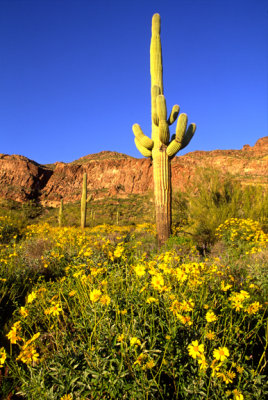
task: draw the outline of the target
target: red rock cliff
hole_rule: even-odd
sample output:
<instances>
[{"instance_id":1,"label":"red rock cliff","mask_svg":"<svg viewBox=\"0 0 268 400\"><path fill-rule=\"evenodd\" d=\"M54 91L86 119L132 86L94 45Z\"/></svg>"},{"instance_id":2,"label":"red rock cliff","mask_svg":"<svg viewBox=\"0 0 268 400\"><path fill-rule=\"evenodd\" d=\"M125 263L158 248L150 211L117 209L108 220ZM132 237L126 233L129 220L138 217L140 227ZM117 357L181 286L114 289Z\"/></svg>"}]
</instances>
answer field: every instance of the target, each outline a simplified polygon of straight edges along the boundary
<instances>
[{"instance_id":1,"label":"red rock cliff","mask_svg":"<svg viewBox=\"0 0 268 400\"><path fill-rule=\"evenodd\" d=\"M0 154L0 198L11 199L23 202L29 199L37 198L45 205L57 205L62 197L66 203L80 199L83 173L87 171L88 181L88 190L94 198L104 197L112 195L125 196L132 193L137 193L141 194L153 189L152 170L151 159L136 159L126 155L113 152L104 151L97 154L89 155L71 163L58 162L49 166L40 165L22 156L15 155L11 156ZM172 180L173 188L182 190L194 180L195 173L199 167L208 167L232 174L244 184L253 183L268 184L268 136L258 140L254 146L245 145L242 150L228 150L198 151L174 158L172 162Z\"/></svg>"}]
</instances>

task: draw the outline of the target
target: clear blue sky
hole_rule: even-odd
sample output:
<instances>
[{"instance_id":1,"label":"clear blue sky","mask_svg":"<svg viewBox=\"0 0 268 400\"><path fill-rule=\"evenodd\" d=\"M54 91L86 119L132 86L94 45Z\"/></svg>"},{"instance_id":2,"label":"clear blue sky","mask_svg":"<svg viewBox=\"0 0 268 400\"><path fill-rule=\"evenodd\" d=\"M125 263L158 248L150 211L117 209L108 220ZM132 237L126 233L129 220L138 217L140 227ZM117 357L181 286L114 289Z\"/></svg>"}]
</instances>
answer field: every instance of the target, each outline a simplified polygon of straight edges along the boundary
<instances>
[{"instance_id":1,"label":"clear blue sky","mask_svg":"<svg viewBox=\"0 0 268 400\"><path fill-rule=\"evenodd\" d=\"M136 157L141 157L134 144L131 125L137 122L150 137L151 119L149 53L152 15L157 12L161 15L162 26L161 30L164 76L164 89L169 112L173 104L179 104L182 112L188 113L189 121L197 123L197 131L190 144L181 154L196 150L239 149L245 144L254 145L257 139L267 135L268 111L267 90L268 66L268 0L56 0L0 0L0 153L24 155L40 163L49 163L57 161L69 162L85 155L105 150L117 151ZM172 125L171 134L176 129Z\"/></svg>"}]
</instances>

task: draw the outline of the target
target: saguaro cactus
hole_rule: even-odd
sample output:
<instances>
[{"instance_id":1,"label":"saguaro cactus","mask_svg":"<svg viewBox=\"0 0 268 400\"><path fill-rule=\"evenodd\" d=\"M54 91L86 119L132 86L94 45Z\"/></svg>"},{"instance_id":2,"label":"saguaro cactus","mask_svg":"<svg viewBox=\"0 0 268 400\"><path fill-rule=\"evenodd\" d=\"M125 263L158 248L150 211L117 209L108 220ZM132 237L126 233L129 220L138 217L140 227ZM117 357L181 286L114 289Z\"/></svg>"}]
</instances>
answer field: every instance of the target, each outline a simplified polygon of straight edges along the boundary
<instances>
[{"instance_id":1,"label":"saguaro cactus","mask_svg":"<svg viewBox=\"0 0 268 400\"><path fill-rule=\"evenodd\" d=\"M187 146L194 134L196 129L196 124L190 124L187 130L187 114L181 114L178 119L176 129L176 134L170 139L169 126L175 122L178 116L180 108L178 105L174 105L168 119L167 114L166 101L163 92L163 77L162 58L160 34L160 14L154 14L152 20L152 31L150 51L151 94L151 110L152 126L151 139L144 134L141 128L138 124L134 124L132 128L135 136L135 143L138 150L146 157L151 157L153 161L153 168L154 190L155 201L156 223L158 238L158 243L161 247L171 234L171 161L178 151Z\"/></svg>"},{"instance_id":2,"label":"saguaro cactus","mask_svg":"<svg viewBox=\"0 0 268 400\"><path fill-rule=\"evenodd\" d=\"M60 203L59 212L58 219L59 227L62 227L63 221L63 199L61 199Z\"/></svg>"},{"instance_id":3,"label":"saguaro cactus","mask_svg":"<svg viewBox=\"0 0 268 400\"><path fill-rule=\"evenodd\" d=\"M86 225L86 218L87 200L87 173L84 173L83 178L82 192L81 203L81 228L84 229Z\"/></svg>"}]
</instances>

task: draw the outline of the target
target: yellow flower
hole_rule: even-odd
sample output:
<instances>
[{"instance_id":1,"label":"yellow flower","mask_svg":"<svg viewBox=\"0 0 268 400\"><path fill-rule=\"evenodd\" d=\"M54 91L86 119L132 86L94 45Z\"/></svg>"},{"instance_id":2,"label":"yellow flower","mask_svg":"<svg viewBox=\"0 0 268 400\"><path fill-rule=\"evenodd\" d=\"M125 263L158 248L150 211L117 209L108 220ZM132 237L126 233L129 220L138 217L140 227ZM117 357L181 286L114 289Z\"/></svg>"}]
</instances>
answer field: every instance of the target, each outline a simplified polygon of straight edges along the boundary
<instances>
[{"instance_id":1,"label":"yellow flower","mask_svg":"<svg viewBox=\"0 0 268 400\"><path fill-rule=\"evenodd\" d=\"M124 247L123 247L119 245L118 245L115 250L114 253L114 257L118 258L121 257L121 256L124 251Z\"/></svg>"},{"instance_id":2,"label":"yellow flower","mask_svg":"<svg viewBox=\"0 0 268 400\"><path fill-rule=\"evenodd\" d=\"M24 363L28 365L34 363L38 361L39 357L39 355L33 345L29 346L25 345L22 348L22 350L18 357L17 356L16 360L20 360Z\"/></svg>"},{"instance_id":3,"label":"yellow flower","mask_svg":"<svg viewBox=\"0 0 268 400\"><path fill-rule=\"evenodd\" d=\"M137 358L135 362L134 361L134 365L139 364L137 365L141 365L143 361L146 357L146 354L142 353L137 357Z\"/></svg>"},{"instance_id":4,"label":"yellow flower","mask_svg":"<svg viewBox=\"0 0 268 400\"><path fill-rule=\"evenodd\" d=\"M198 363L200 366L200 370L202 371L206 371L207 367L208 369L208 364L207 364L205 356L202 353L200 358L198 358Z\"/></svg>"},{"instance_id":5,"label":"yellow flower","mask_svg":"<svg viewBox=\"0 0 268 400\"><path fill-rule=\"evenodd\" d=\"M211 364L212 373L212 377L214 377L216 373L220 368L222 364L223 363L219 363L217 366L216 362L217 364L217 360L215 359L214 359Z\"/></svg>"},{"instance_id":6,"label":"yellow flower","mask_svg":"<svg viewBox=\"0 0 268 400\"><path fill-rule=\"evenodd\" d=\"M244 398L243 394L239 391L236 389L233 390L234 398L236 400L243 400Z\"/></svg>"},{"instance_id":7,"label":"yellow flower","mask_svg":"<svg viewBox=\"0 0 268 400\"><path fill-rule=\"evenodd\" d=\"M146 303L150 303L148 304L154 303L158 303L158 299L157 299L153 297L149 297L148 299L147 297Z\"/></svg>"},{"instance_id":8,"label":"yellow flower","mask_svg":"<svg viewBox=\"0 0 268 400\"><path fill-rule=\"evenodd\" d=\"M159 273L155 275L152 278L152 285L155 289L159 290L159 289L161 290L164 284L164 280L162 275Z\"/></svg>"},{"instance_id":9,"label":"yellow flower","mask_svg":"<svg viewBox=\"0 0 268 400\"><path fill-rule=\"evenodd\" d=\"M231 371L227 371L226 374L223 372L219 372L217 373L217 377L222 379L226 384L232 383L234 378L235 378L236 374L235 373Z\"/></svg>"},{"instance_id":10,"label":"yellow flower","mask_svg":"<svg viewBox=\"0 0 268 400\"><path fill-rule=\"evenodd\" d=\"M191 317L189 316L184 316L180 314L176 314L176 317L179 319L182 324L191 326L192 324Z\"/></svg>"},{"instance_id":11,"label":"yellow flower","mask_svg":"<svg viewBox=\"0 0 268 400\"><path fill-rule=\"evenodd\" d=\"M224 281L221 281L221 290L226 291L232 287L232 285L230 284L226 284L226 286Z\"/></svg>"},{"instance_id":12,"label":"yellow flower","mask_svg":"<svg viewBox=\"0 0 268 400\"><path fill-rule=\"evenodd\" d=\"M28 310L24 307L22 306L20 309L20 313L25 319L29 314Z\"/></svg>"},{"instance_id":13,"label":"yellow flower","mask_svg":"<svg viewBox=\"0 0 268 400\"><path fill-rule=\"evenodd\" d=\"M73 398L71 394L66 394L59 399L61 400L73 400Z\"/></svg>"},{"instance_id":14,"label":"yellow flower","mask_svg":"<svg viewBox=\"0 0 268 400\"><path fill-rule=\"evenodd\" d=\"M59 303L52 302L53 305L47 310L45 310L45 313L48 314L52 314L54 316L58 316L62 310L62 309L59 304Z\"/></svg>"},{"instance_id":15,"label":"yellow flower","mask_svg":"<svg viewBox=\"0 0 268 400\"><path fill-rule=\"evenodd\" d=\"M38 332L32 336L32 338L27 341L24 346L26 346L26 347L34 341L40 336L40 332Z\"/></svg>"},{"instance_id":16,"label":"yellow flower","mask_svg":"<svg viewBox=\"0 0 268 400\"><path fill-rule=\"evenodd\" d=\"M183 302L181 304L181 310L187 312L189 312L193 310L195 304L193 300L190 297L190 299L186 301L187 300L183 300Z\"/></svg>"},{"instance_id":17,"label":"yellow flower","mask_svg":"<svg viewBox=\"0 0 268 400\"><path fill-rule=\"evenodd\" d=\"M229 352L229 350L225 347L218 347L220 348L214 349L213 354L213 356L216 360L223 361L230 355Z\"/></svg>"},{"instance_id":18,"label":"yellow flower","mask_svg":"<svg viewBox=\"0 0 268 400\"><path fill-rule=\"evenodd\" d=\"M152 360L154 359L150 359L150 360L146 362L145 367L147 369L152 369L155 365L154 361Z\"/></svg>"},{"instance_id":19,"label":"yellow flower","mask_svg":"<svg viewBox=\"0 0 268 400\"><path fill-rule=\"evenodd\" d=\"M208 323L213 322L217 320L217 317L214 312L210 310L210 311L207 312L205 317Z\"/></svg>"},{"instance_id":20,"label":"yellow flower","mask_svg":"<svg viewBox=\"0 0 268 400\"><path fill-rule=\"evenodd\" d=\"M90 293L90 300L93 302L97 302L100 298L102 294L100 290L98 289L93 289Z\"/></svg>"},{"instance_id":21,"label":"yellow flower","mask_svg":"<svg viewBox=\"0 0 268 400\"><path fill-rule=\"evenodd\" d=\"M209 340L214 340L215 338L215 332L213 332L210 330L211 331L207 332L205 337Z\"/></svg>"},{"instance_id":22,"label":"yellow flower","mask_svg":"<svg viewBox=\"0 0 268 400\"><path fill-rule=\"evenodd\" d=\"M195 359L198 357L202 357L202 356L204 352L204 346L203 344L199 344L197 340L196 341L192 341L190 345L188 345L188 351L190 356Z\"/></svg>"},{"instance_id":23,"label":"yellow flower","mask_svg":"<svg viewBox=\"0 0 268 400\"><path fill-rule=\"evenodd\" d=\"M10 332L6 335L12 344L16 344L17 342L17 341L21 340L21 337L19 335L20 329L21 331L20 321L19 321L15 323L14 324L11 328Z\"/></svg>"},{"instance_id":24,"label":"yellow flower","mask_svg":"<svg viewBox=\"0 0 268 400\"><path fill-rule=\"evenodd\" d=\"M244 370L244 367L242 367L238 365L237 364L236 369L239 374L242 374Z\"/></svg>"},{"instance_id":25,"label":"yellow flower","mask_svg":"<svg viewBox=\"0 0 268 400\"><path fill-rule=\"evenodd\" d=\"M181 308L181 303L177 300L175 299L172 303L171 307L169 308L173 313L173 314L177 315L180 312Z\"/></svg>"},{"instance_id":26,"label":"yellow flower","mask_svg":"<svg viewBox=\"0 0 268 400\"><path fill-rule=\"evenodd\" d=\"M108 305L107 306L110 304L111 300L111 298L106 294L104 295L102 295L100 299L100 303L104 305Z\"/></svg>"},{"instance_id":27,"label":"yellow flower","mask_svg":"<svg viewBox=\"0 0 268 400\"><path fill-rule=\"evenodd\" d=\"M251 304L244 310L249 314L254 314L258 312L261 307L262 309L262 305L258 302L255 302Z\"/></svg>"},{"instance_id":28,"label":"yellow flower","mask_svg":"<svg viewBox=\"0 0 268 400\"><path fill-rule=\"evenodd\" d=\"M27 298L27 302L29 303L33 302L34 298L35 300L37 296L36 294L37 293L33 291L33 292L29 294Z\"/></svg>"},{"instance_id":29,"label":"yellow flower","mask_svg":"<svg viewBox=\"0 0 268 400\"><path fill-rule=\"evenodd\" d=\"M140 340L136 337L132 337L130 340L130 344L131 346L138 345L140 346L141 344Z\"/></svg>"},{"instance_id":30,"label":"yellow flower","mask_svg":"<svg viewBox=\"0 0 268 400\"><path fill-rule=\"evenodd\" d=\"M125 334L122 334L118 336L117 341L119 342L123 342L125 336L123 335Z\"/></svg>"},{"instance_id":31,"label":"yellow flower","mask_svg":"<svg viewBox=\"0 0 268 400\"><path fill-rule=\"evenodd\" d=\"M77 291L73 290L69 292L69 297L71 297L75 295L77 293L75 292Z\"/></svg>"},{"instance_id":32,"label":"yellow flower","mask_svg":"<svg viewBox=\"0 0 268 400\"><path fill-rule=\"evenodd\" d=\"M144 275L145 275L145 273L146 271L144 266L139 264L140 265L138 265L133 268L135 273L136 273L136 275L140 277Z\"/></svg>"},{"instance_id":33,"label":"yellow flower","mask_svg":"<svg viewBox=\"0 0 268 400\"><path fill-rule=\"evenodd\" d=\"M187 275L184 270L183 270L179 268L177 268L176 271L176 277L178 281L183 283L187 278Z\"/></svg>"},{"instance_id":34,"label":"yellow flower","mask_svg":"<svg viewBox=\"0 0 268 400\"><path fill-rule=\"evenodd\" d=\"M0 348L0 368L4 365L7 355L5 350L2 346L2 348Z\"/></svg>"}]
</instances>

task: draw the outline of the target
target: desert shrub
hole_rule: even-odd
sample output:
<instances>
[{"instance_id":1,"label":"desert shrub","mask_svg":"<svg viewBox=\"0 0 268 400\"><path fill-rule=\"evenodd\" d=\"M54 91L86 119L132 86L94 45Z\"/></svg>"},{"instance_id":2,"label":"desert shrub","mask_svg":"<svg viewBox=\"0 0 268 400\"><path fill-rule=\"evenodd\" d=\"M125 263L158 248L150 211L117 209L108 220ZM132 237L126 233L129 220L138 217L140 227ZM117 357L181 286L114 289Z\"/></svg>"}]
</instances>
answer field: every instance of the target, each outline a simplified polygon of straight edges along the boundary
<instances>
[{"instance_id":1,"label":"desert shrub","mask_svg":"<svg viewBox=\"0 0 268 400\"><path fill-rule=\"evenodd\" d=\"M28 200L28 201L22 204L22 211L26 219L34 219L40 215L41 215L43 209L42 205L38 202L34 200Z\"/></svg>"},{"instance_id":2,"label":"desert shrub","mask_svg":"<svg viewBox=\"0 0 268 400\"><path fill-rule=\"evenodd\" d=\"M252 186L248 185L240 189L239 199L241 206L240 210L240 215L236 215L236 217L241 218L247 219L248 218L259 222L260 225L264 232L268 233L268 193L267 188L260 186Z\"/></svg>"},{"instance_id":3,"label":"desert shrub","mask_svg":"<svg viewBox=\"0 0 268 400\"><path fill-rule=\"evenodd\" d=\"M216 236L220 239L226 244L228 248L234 251L238 255L251 253L252 254L262 250L263 248L267 247L268 241L268 235L263 232L259 223L250 219L244 219L232 218L227 220L216 229Z\"/></svg>"},{"instance_id":4,"label":"desert shrub","mask_svg":"<svg viewBox=\"0 0 268 400\"><path fill-rule=\"evenodd\" d=\"M5 332L13 352L1 349L1 364L6 370L5 385L0 388L3 397L16 392L24 399L101 399L105 398L148 399L187 399L200 400L206 398L211 400L226 399L264 399L268 391L265 375L267 340L265 329L267 321L267 304L260 302L260 290L254 278L246 273L242 282L234 279L230 266L221 260L208 259L202 262L191 253L182 255L170 246L170 250L149 254L139 250L143 247L135 238L133 233L122 227L103 226L82 232L78 229L68 228L61 229L37 225L30 228L28 239L48 237L55 258L65 250L72 257L64 268L65 275L53 281L39 281L26 293L24 306L18 306ZM173 244L177 247L189 244L179 235ZM143 226L137 234L152 228ZM9 387L10 393L3 392L3 387Z\"/></svg>"},{"instance_id":5,"label":"desert shrub","mask_svg":"<svg viewBox=\"0 0 268 400\"><path fill-rule=\"evenodd\" d=\"M258 221L261 225L262 229L267 230L268 212L268 200L267 189L260 186L250 186L242 187L231 175L223 174L217 171L206 168L198 170L193 187L185 193L175 194L174 197L173 221L174 225L186 227L194 236L196 242L201 252L206 253L208 252L217 239L215 235L217 227L228 219L233 218L252 219Z\"/></svg>"},{"instance_id":6,"label":"desert shrub","mask_svg":"<svg viewBox=\"0 0 268 400\"><path fill-rule=\"evenodd\" d=\"M21 235L21 231L19 227L14 223L10 217L6 216L1 217L0 215L0 244L6 244L17 238L17 237Z\"/></svg>"},{"instance_id":7,"label":"desert shrub","mask_svg":"<svg viewBox=\"0 0 268 400\"><path fill-rule=\"evenodd\" d=\"M175 192L172 197L172 215L173 231L177 229L175 228L180 228L189 224L189 195L183 192Z\"/></svg>"}]
</instances>

